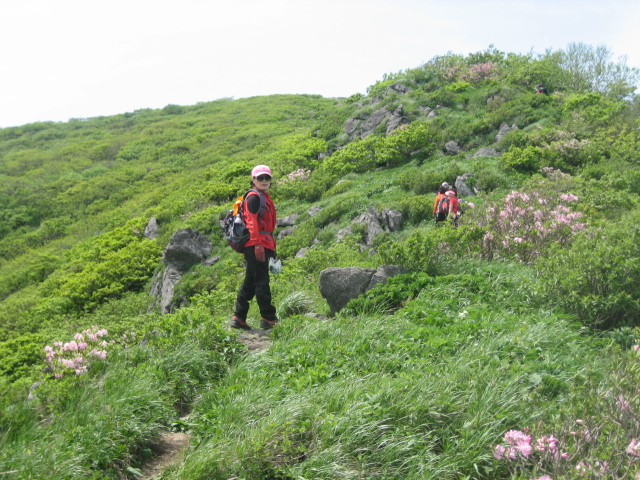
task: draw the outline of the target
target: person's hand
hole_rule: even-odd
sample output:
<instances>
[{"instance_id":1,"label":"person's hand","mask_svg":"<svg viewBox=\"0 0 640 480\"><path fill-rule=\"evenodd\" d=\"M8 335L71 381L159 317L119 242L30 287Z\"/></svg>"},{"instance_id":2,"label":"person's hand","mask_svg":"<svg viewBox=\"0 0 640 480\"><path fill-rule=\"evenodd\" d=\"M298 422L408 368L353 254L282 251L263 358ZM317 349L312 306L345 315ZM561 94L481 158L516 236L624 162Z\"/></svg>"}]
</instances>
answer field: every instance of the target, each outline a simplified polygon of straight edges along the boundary
<instances>
[{"instance_id":1,"label":"person's hand","mask_svg":"<svg viewBox=\"0 0 640 480\"><path fill-rule=\"evenodd\" d=\"M266 258L264 249L263 245L259 244L255 246L254 251L256 260L260 262L265 262Z\"/></svg>"}]
</instances>

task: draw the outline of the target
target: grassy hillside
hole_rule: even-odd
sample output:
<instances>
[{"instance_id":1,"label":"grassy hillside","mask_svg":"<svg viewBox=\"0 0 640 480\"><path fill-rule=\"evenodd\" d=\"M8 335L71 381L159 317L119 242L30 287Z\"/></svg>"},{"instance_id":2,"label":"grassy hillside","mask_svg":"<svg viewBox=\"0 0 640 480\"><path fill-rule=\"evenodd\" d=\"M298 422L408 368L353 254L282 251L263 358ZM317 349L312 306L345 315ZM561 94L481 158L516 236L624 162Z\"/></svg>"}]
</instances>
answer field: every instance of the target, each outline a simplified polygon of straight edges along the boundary
<instances>
[{"instance_id":1,"label":"grassy hillside","mask_svg":"<svg viewBox=\"0 0 640 480\"><path fill-rule=\"evenodd\" d=\"M189 431L193 440L181 463L166 471L163 478L188 479L352 479L635 478L640 450L638 343L640 320L640 145L636 88L639 72L604 58L597 70L589 60L603 51L580 44L538 57L488 51L436 57L421 67L385 76L364 94L342 99L287 95L228 100L61 123L41 123L0 130L0 475L10 478L135 478L162 430ZM274 170L273 196L280 216L300 214L293 232L277 243L285 270L271 280L281 322L271 334L273 346L260 354L249 354L228 325L243 270L242 258L225 245L218 223L234 199L247 188L252 166L266 162ZM210 237L220 261L211 267L195 266L181 279L176 292L188 301L173 314L161 315L149 294L153 276L162 268L161 255L173 232L190 227ZM332 319L317 287L321 270L336 266L376 267L386 264L404 265L409 271L355 299ZM441 181L452 183L466 172L480 194L468 197L460 227L432 224L433 197ZM370 207L402 211L403 231L378 235L372 247L363 247L364 230L357 226L340 241L336 234ZM387 133L388 119L363 138L346 134L347 120L363 122L381 109L402 113L403 125ZM142 234L150 216L158 219L160 237L151 241ZM540 80L546 83L550 95L533 93ZM460 153L446 147L453 140Z\"/></svg>"}]
</instances>

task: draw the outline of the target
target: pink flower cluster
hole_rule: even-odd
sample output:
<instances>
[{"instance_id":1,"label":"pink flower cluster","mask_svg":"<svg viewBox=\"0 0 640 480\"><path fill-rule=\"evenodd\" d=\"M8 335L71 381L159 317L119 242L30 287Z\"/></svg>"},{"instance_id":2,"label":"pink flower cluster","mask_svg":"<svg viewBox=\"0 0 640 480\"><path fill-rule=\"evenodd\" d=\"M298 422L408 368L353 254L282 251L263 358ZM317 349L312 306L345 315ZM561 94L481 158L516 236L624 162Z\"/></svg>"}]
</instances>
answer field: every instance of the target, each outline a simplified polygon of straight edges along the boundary
<instances>
[{"instance_id":1,"label":"pink flower cluster","mask_svg":"<svg viewBox=\"0 0 640 480\"><path fill-rule=\"evenodd\" d=\"M496 78L499 73L499 65L495 62L485 62L483 63L478 63L468 67L461 65L449 66L442 69L441 72L442 78L446 80L457 80L465 82L474 82L487 79Z\"/></svg>"},{"instance_id":2,"label":"pink flower cluster","mask_svg":"<svg viewBox=\"0 0 640 480\"><path fill-rule=\"evenodd\" d=\"M640 456L640 442L639 442L634 438L628 446L626 450L627 453L634 456Z\"/></svg>"},{"instance_id":3,"label":"pink flower cluster","mask_svg":"<svg viewBox=\"0 0 640 480\"><path fill-rule=\"evenodd\" d=\"M609 467L608 462L604 461L602 462L596 461L594 465L587 464L581 461L575 467L579 475L586 477L590 477L594 476L598 478L602 477L609 471Z\"/></svg>"},{"instance_id":4,"label":"pink flower cluster","mask_svg":"<svg viewBox=\"0 0 640 480\"><path fill-rule=\"evenodd\" d=\"M55 378L62 378L65 372L74 371L76 375L80 375L86 372L91 358L98 358L105 359L107 354L106 348L108 344L105 340L100 339L108 334L107 330L103 329L99 329L95 331L88 329L74 335L74 340L65 343L57 341L53 343L53 347L48 345L44 347L46 361L52 369Z\"/></svg>"},{"instance_id":5,"label":"pink flower cluster","mask_svg":"<svg viewBox=\"0 0 640 480\"><path fill-rule=\"evenodd\" d=\"M534 452L550 452L560 458L566 458L566 454L562 454L558 453L558 441L553 435L540 437L532 444L532 437L524 432L516 430L509 430L504 436L505 446L497 445L494 450L494 457L499 460L506 459L514 460L520 456L527 458Z\"/></svg>"},{"instance_id":6,"label":"pink flower cluster","mask_svg":"<svg viewBox=\"0 0 640 480\"><path fill-rule=\"evenodd\" d=\"M546 193L534 192L528 193L513 191L505 197L502 204L487 207L485 219L481 221L489 228L483 240L483 249L487 257L491 257L497 253L508 256L513 256L525 262L538 256L543 248L554 242L564 243L570 240L572 233L586 230L586 224L579 221L583 213L571 211L565 204L579 201L577 196L571 193L557 195Z\"/></svg>"},{"instance_id":7,"label":"pink flower cluster","mask_svg":"<svg viewBox=\"0 0 640 480\"><path fill-rule=\"evenodd\" d=\"M467 71L463 71L460 75L460 80L468 82L473 82L482 80L486 79L497 78L499 71L499 67L497 63L493 62L486 62L472 65Z\"/></svg>"}]
</instances>

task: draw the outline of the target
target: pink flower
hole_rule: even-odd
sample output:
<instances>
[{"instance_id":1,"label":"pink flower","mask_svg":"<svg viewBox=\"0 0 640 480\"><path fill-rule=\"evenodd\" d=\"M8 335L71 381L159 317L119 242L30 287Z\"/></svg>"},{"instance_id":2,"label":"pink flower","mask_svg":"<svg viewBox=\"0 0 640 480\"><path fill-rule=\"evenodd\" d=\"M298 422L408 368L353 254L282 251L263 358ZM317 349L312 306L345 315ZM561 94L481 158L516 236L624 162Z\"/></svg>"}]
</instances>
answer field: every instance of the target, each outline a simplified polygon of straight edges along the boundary
<instances>
[{"instance_id":1,"label":"pink flower","mask_svg":"<svg viewBox=\"0 0 640 480\"><path fill-rule=\"evenodd\" d=\"M546 475L544 475L540 477L536 478L530 480L553 480L550 476Z\"/></svg>"},{"instance_id":2,"label":"pink flower","mask_svg":"<svg viewBox=\"0 0 640 480\"><path fill-rule=\"evenodd\" d=\"M626 450L627 453L636 456L640 456L640 443L636 443L636 439L632 439L631 443L628 446Z\"/></svg>"},{"instance_id":3,"label":"pink flower","mask_svg":"<svg viewBox=\"0 0 640 480\"><path fill-rule=\"evenodd\" d=\"M617 401L618 408L621 410L627 410L629 407L629 402L625 399L623 395L619 395Z\"/></svg>"},{"instance_id":4,"label":"pink flower","mask_svg":"<svg viewBox=\"0 0 640 480\"><path fill-rule=\"evenodd\" d=\"M74 335L74 339L77 340L84 340L84 336L80 333L77 333Z\"/></svg>"},{"instance_id":5,"label":"pink flower","mask_svg":"<svg viewBox=\"0 0 640 480\"><path fill-rule=\"evenodd\" d=\"M78 349L78 345L75 341L71 341L64 344L62 348L63 351L77 351Z\"/></svg>"},{"instance_id":6,"label":"pink flower","mask_svg":"<svg viewBox=\"0 0 640 480\"><path fill-rule=\"evenodd\" d=\"M496 459L501 460L505 458L505 456L506 448L501 445L497 445L494 450L493 454Z\"/></svg>"}]
</instances>

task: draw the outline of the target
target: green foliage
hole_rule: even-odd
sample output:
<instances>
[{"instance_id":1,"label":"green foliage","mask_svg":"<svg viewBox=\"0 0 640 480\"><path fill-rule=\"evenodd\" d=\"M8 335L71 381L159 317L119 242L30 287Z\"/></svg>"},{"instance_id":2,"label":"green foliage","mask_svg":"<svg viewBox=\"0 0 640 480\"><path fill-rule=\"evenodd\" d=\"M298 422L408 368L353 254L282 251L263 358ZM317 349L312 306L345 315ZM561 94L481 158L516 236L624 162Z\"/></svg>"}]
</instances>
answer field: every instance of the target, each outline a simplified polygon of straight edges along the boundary
<instances>
[{"instance_id":1,"label":"green foliage","mask_svg":"<svg viewBox=\"0 0 640 480\"><path fill-rule=\"evenodd\" d=\"M37 334L27 334L18 336L6 341L0 342L0 355L3 360L0 364L0 378L3 377L9 382L14 382L23 377L30 377L33 372L32 366L40 361L43 355L42 337Z\"/></svg>"},{"instance_id":2,"label":"green foliage","mask_svg":"<svg viewBox=\"0 0 640 480\"><path fill-rule=\"evenodd\" d=\"M510 168L519 172L526 173L531 173L539 171L544 161L543 151L539 147L528 146L524 148L512 147L501 157L501 162L505 168Z\"/></svg>"},{"instance_id":3,"label":"green foliage","mask_svg":"<svg viewBox=\"0 0 640 480\"><path fill-rule=\"evenodd\" d=\"M479 227L463 227L456 229L452 228L447 224L440 228L427 229L423 231L415 231L405 241L386 244L380 246L380 255L385 263L403 266L409 270L423 272L431 276L435 276L444 273L455 256L467 257L478 253L479 249L478 242L483 233Z\"/></svg>"},{"instance_id":4,"label":"green foliage","mask_svg":"<svg viewBox=\"0 0 640 480\"><path fill-rule=\"evenodd\" d=\"M350 301L345 308L341 310L341 314L354 316L363 315L369 315L390 314L401 308L408 301L415 297L428 287L434 284L435 278L419 271L418 273L396 275L383 284L379 284L356 299Z\"/></svg>"},{"instance_id":5,"label":"green foliage","mask_svg":"<svg viewBox=\"0 0 640 480\"><path fill-rule=\"evenodd\" d=\"M639 246L640 234L637 210L624 215L620 223L606 224L597 229L591 229L591 234L578 236L570 248L556 248L538 262L541 273L549 282L545 293L555 303L575 315L587 326L607 329L615 327L640 325L640 300L637 287L640 277L640 253Z\"/></svg>"},{"instance_id":6,"label":"green foliage","mask_svg":"<svg viewBox=\"0 0 640 480\"><path fill-rule=\"evenodd\" d=\"M492 458L492 449L506 431L528 426L538 434L575 430L575 418L592 419L594 441L586 450L572 443L570 458L621 458L638 422L614 407L620 394L637 410L637 369L628 350L637 340L638 311L637 232L640 187L637 100L623 101L637 84L636 70L609 63L606 49L572 45L567 52L519 55L489 49L464 56L447 53L419 67L385 76L365 96L339 100L310 95L281 95L200 103L62 123L45 122L0 130L0 389L0 472L18 471L26 478L120 478L139 474L141 453L147 452L157 434L187 412L196 440L186 461L164 475L177 478L495 478L540 476L533 461L516 470ZM269 163L275 175L272 193L280 211L300 214L293 233L277 242L286 268L270 282L281 321L271 333L271 348L251 356L227 325L243 270L243 259L223 244L217 222L235 197L247 190L251 167ZM160 315L147 293L153 275L161 269L160 254L175 229L190 227L210 236L220 261L211 267L196 267L182 277L175 293L190 300L173 315ZM317 291L317 277L324 268L342 266L376 267L396 263L411 270L364 294L330 322L318 320L328 307ZM43 346L90 328L106 328L118 341L106 359L93 363L84 374L56 381L41 376ZM588 235L562 228L545 237L552 223L536 224L534 205L518 205L520 223L487 214L490 208L502 205L509 190L547 201L579 197L567 216L582 212ZM462 173L473 173L472 183L482 191L457 227L429 224L436 190L443 181L453 183ZM378 235L372 249L361 251L362 225L337 244L336 233L370 207L400 209L404 216L404 231ZM384 121L371 136L353 141L344 131L345 122L383 107L392 112L402 104L407 123L388 135ZM141 235L150 215L159 222L159 238L153 242ZM434 153L452 139L466 151L453 157ZM502 159L470 156L480 146L503 151ZM520 127L495 144L495 136L502 122ZM612 467L611 477L633 476L634 463L627 469ZM573 459L552 478L576 475ZM546 82L550 96L532 94L538 81ZM405 96L389 88L395 82L412 88ZM486 234L501 238L488 255ZM320 198L322 210L313 216L305 212ZM27 392L35 380L43 382L26 403ZM616 329L599 338L591 328ZM311 247L303 258L294 258L302 247ZM511 260L535 261L535 268ZM439 107L432 117L423 107Z\"/></svg>"}]
</instances>

